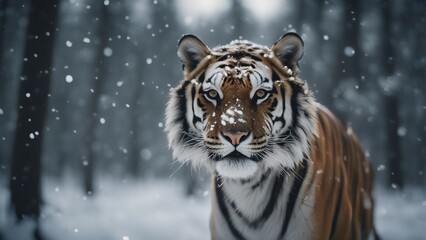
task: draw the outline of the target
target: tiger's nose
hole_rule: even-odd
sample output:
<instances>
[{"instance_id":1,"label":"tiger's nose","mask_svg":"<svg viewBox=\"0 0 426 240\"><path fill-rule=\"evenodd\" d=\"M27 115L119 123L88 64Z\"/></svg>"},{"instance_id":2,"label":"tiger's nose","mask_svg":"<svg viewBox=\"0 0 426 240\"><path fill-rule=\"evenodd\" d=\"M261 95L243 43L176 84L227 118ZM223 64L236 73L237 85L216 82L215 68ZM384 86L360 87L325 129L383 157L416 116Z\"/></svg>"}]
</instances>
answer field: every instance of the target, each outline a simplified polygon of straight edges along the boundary
<instances>
[{"instance_id":1,"label":"tiger's nose","mask_svg":"<svg viewBox=\"0 0 426 240\"><path fill-rule=\"evenodd\" d=\"M241 140L248 135L248 132L238 131L223 131L222 134L228 141L232 143L232 145L236 146L240 144Z\"/></svg>"}]
</instances>

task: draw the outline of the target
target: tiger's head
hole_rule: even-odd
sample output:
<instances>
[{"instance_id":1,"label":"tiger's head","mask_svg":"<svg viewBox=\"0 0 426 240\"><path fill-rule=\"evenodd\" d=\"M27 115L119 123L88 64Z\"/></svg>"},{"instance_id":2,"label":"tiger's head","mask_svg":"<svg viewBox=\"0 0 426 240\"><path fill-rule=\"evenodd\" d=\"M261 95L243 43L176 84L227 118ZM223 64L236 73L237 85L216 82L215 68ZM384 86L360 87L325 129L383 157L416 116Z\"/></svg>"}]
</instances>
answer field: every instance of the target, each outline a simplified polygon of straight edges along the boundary
<instances>
[{"instance_id":1,"label":"tiger's head","mask_svg":"<svg viewBox=\"0 0 426 240\"><path fill-rule=\"evenodd\" d=\"M315 101L305 82L298 78L298 62L303 54L303 41L296 33L287 33L270 48L247 41L234 41L229 44L210 49L199 39L192 35L186 35L178 43L178 56L183 64L183 72L184 78L176 88L172 89L166 111L166 119L165 130L168 136L169 146L173 151L173 158L183 162L191 161L195 165L205 165L223 177L237 179L249 179L257 173L263 173L269 169L282 173L291 170L299 164L308 153L309 144L316 134L316 112Z\"/></svg>"}]
</instances>

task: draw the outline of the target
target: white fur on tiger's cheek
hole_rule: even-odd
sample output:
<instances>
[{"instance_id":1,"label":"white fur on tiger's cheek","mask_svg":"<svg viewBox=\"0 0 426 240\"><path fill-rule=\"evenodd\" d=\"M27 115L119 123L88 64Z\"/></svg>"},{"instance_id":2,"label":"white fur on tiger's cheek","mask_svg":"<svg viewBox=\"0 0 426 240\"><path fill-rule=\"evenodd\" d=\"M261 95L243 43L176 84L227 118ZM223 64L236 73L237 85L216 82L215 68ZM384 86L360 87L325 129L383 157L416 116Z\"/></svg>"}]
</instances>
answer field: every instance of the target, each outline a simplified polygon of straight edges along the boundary
<instances>
[{"instance_id":1,"label":"white fur on tiger's cheek","mask_svg":"<svg viewBox=\"0 0 426 240\"><path fill-rule=\"evenodd\" d=\"M172 150L173 158L183 163L191 162L194 167L206 166L206 164L208 168L209 159L208 154L201 148L190 143L192 142L185 142L182 137L182 133L183 121L188 121L188 114L186 114L186 118L182 121L177 119L181 114L182 109L180 109L179 104L180 106L179 99L177 94L174 90L170 95L170 99L167 105L166 112L165 131L167 135L169 146ZM192 137L191 141L202 141L202 136L200 135L197 140L197 134L196 129L191 123L188 128L192 129L191 133ZM192 112L190 107L189 111L190 113L189 119L193 120L192 119ZM188 101L187 105L191 106L192 101Z\"/></svg>"},{"instance_id":2,"label":"white fur on tiger's cheek","mask_svg":"<svg viewBox=\"0 0 426 240\"><path fill-rule=\"evenodd\" d=\"M253 177L259 168L257 163L251 160L230 161L226 160L222 160L217 162L216 163L216 167L215 165L216 170L220 176L227 178L236 179L247 179Z\"/></svg>"}]
</instances>

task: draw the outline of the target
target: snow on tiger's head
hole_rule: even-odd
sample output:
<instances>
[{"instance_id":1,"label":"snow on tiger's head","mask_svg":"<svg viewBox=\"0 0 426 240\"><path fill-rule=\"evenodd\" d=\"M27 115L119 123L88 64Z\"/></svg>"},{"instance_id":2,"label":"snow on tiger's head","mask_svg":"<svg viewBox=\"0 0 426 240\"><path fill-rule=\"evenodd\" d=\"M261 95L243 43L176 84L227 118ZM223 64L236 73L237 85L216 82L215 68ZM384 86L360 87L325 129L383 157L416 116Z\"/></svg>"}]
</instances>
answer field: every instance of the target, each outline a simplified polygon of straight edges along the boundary
<instances>
[{"instance_id":1,"label":"snow on tiger's head","mask_svg":"<svg viewBox=\"0 0 426 240\"><path fill-rule=\"evenodd\" d=\"M316 132L316 119L314 99L306 84L296 77L299 71L298 62L303 54L303 42L296 33L288 33L270 48L245 41L234 41L229 44L210 49L195 36L187 35L180 40L178 48L178 55L183 64L184 78L176 88L172 89L166 112L166 125L165 129L174 158L182 162L191 161L195 165L206 165L223 177L238 179L247 179L268 169L280 172L293 168L302 161Z\"/></svg>"}]
</instances>

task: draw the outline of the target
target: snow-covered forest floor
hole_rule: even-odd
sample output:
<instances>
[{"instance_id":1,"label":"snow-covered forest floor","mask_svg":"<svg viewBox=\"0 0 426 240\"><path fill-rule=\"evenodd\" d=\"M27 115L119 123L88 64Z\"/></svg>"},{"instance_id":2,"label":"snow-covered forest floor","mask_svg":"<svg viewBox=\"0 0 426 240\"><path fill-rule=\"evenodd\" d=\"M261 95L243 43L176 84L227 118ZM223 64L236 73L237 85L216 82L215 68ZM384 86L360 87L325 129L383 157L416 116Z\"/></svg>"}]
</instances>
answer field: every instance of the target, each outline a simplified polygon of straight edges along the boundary
<instances>
[{"instance_id":1,"label":"snow-covered forest floor","mask_svg":"<svg viewBox=\"0 0 426 240\"><path fill-rule=\"evenodd\" d=\"M210 192L208 185L194 197L185 197L182 184L171 179L119 182L111 180L103 180L97 193L94 197L88 198L83 195L80 187L68 181L58 183L47 179L44 186L44 192L45 204L40 225L43 234L47 240L69 240L73 239L90 240L123 240L152 239L180 239L184 240L193 239L209 239ZM376 222L382 239L426 239L426 193L418 189L409 189L402 192L392 192L379 188L376 192ZM8 192L3 183L0 189L0 231L3 235L4 240L22 240L31 239L30 234L35 225L28 221L16 226L7 213Z\"/></svg>"}]
</instances>

